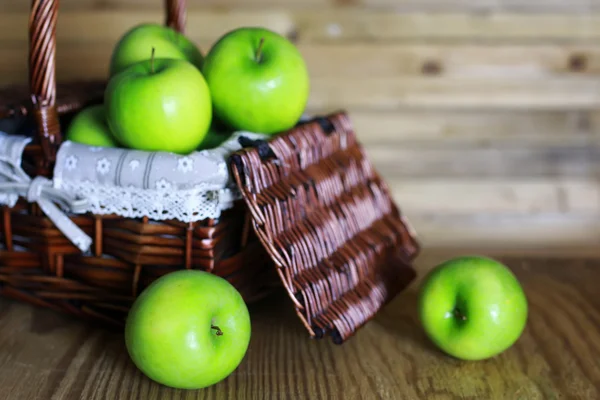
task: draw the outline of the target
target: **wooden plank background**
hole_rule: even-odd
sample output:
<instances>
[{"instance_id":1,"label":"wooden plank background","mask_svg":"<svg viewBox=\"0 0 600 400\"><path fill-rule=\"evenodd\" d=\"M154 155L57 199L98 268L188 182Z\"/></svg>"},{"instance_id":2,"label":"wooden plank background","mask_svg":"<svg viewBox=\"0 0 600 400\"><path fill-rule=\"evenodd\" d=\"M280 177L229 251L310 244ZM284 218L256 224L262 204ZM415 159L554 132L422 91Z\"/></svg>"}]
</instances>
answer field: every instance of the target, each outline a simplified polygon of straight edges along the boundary
<instances>
[{"instance_id":1,"label":"wooden plank background","mask_svg":"<svg viewBox=\"0 0 600 400\"><path fill-rule=\"evenodd\" d=\"M206 52L218 37L237 26L262 25L293 38L305 57L313 80L308 112L323 113L343 108L350 113L358 134L382 174L387 178L396 199L428 247L479 246L509 249L595 248L600 241L600 0L189 0L187 34ZM57 73L60 80L106 77L110 53L117 39L134 24L147 21L163 22L162 0L61 0L58 28ZM29 1L3 0L0 5L0 85L27 82L27 30Z\"/></svg>"}]
</instances>

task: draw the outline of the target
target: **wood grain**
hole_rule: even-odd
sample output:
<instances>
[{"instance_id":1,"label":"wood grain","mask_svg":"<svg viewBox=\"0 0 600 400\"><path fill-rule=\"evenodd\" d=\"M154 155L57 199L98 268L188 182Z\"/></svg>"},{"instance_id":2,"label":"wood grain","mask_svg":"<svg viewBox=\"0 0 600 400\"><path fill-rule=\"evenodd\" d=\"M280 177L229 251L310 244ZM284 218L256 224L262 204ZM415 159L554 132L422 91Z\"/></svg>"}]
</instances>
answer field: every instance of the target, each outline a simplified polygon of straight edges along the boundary
<instances>
[{"instance_id":1,"label":"wood grain","mask_svg":"<svg viewBox=\"0 0 600 400\"><path fill-rule=\"evenodd\" d=\"M581 180L491 179L408 179L390 178L388 173L383 173L397 202L411 215L453 215L458 216L487 215L488 217L509 214L516 216L555 215L565 214L574 215L588 215L592 218L600 218L600 187L597 180Z\"/></svg>"},{"instance_id":2,"label":"wood grain","mask_svg":"<svg viewBox=\"0 0 600 400\"><path fill-rule=\"evenodd\" d=\"M434 177L455 178L459 177L466 180L486 178L512 178L519 180L534 178L587 178L598 179L600 175L600 153L591 140L583 140L580 144L553 145L529 143L524 143L520 146L499 141L492 141L484 145L462 144L454 145L446 143L426 145L403 145L399 142L395 147L370 146L367 151L375 161L377 167L389 177L414 178Z\"/></svg>"},{"instance_id":3,"label":"wood grain","mask_svg":"<svg viewBox=\"0 0 600 400\"><path fill-rule=\"evenodd\" d=\"M346 76L350 78L365 78L365 71L380 77L392 77L400 75L425 75L456 78L463 77L542 77L549 78L562 74L585 74L598 75L600 71L600 47L592 45L567 45L556 43L517 45L510 44L493 46L484 44L458 43L445 44L427 43L407 44L395 42L387 43L382 41L368 44L338 43L324 44L299 42L298 47L306 60L311 76L322 77Z\"/></svg>"},{"instance_id":4,"label":"wood grain","mask_svg":"<svg viewBox=\"0 0 600 400\"><path fill-rule=\"evenodd\" d=\"M318 13L295 13L296 29L300 38L309 41L320 42L392 40L426 40L442 42L451 42L459 40L475 40L489 42L536 42L542 40L553 40L569 42L576 41L582 43L597 37L600 32L596 20L600 17L596 14L576 14L569 16L559 14L497 13L396 13L383 10L364 11L349 9Z\"/></svg>"},{"instance_id":5,"label":"wood grain","mask_svg":"<svg viewBox=\"0 0 600 400\"><path fill-rule=\"evenodd\" d=\"M596 0L572 0L568 1L560 0L359 0L356 3L371 7L385 7L403 10L452 11L464 11L487 12L508 11L531 12L553 12L578 13L600 9L600 3Z\"/></svg>"},{"instance_id":6,"label":"wood grain","mask_svg":"<svg viewBox=\"0 0 600 400\"><path fill-rule=\"evenodd\" d=\"M412 12L408 13L377 9L364 9L359 7L324 9L317 7L294 10L281 7L243 9L196 8L188 12L186 32L193 40L215 40L229 30L241 26L260 25L286 35L292 34L301 43L371 43L375 41L427 41L439 43L474 41L481 43L536 43L552 41L581 45L588 44L597 44L600 37L600 13L557 14L551 13L512 13L500 12L486 13ZM162 10L145 8L121 9L102 8L97 10L64 10L59 13L57 28L57 41L77 40L83 43L100 40L114 42L130 27L141 22L162 22L164 17ZM27 31L28 11L5 11L0 14L0 37L4 41L20 40Z\"/></svg>"},{"instance_id":7,"label":"wood grain","mask_svg":"<svg viewBox=\"0 0 600 400\"><path fill-rule=\"evenodd\" d=\"M283 398L346 399L426 399L591 399L600 397L600 367L596 361L600 356L600 303L597 293L597 283L600 279L600 259L505 256L489 253L507 263L523 284L530 306L528 325L523 335L513 347L496 358L480 362L462 362L446 356L433 347L420 328L416 314L417 282L388 306L352 340L341 347L325 342L310 342L284 295L275 295L252 307L253 337L246 357L238 369L226 380L205 390L195 391L172 390L154 383L143 376L130 362L120 333L107 331L55 313L0 299L0 398L25 400L42 399L114 399L121 398L166 399L279 399ZM420 277L440 261L460 253L425 252L417 261Z\"/></svg>"},{"instance_id":8,"label":"wood grain","mask_svg":"<svg viewBox=\"0 0 600 400\"><path fill-rule=\"evenodd\" d=\"M598 254L597 248L600 241L600 218L595 214L543 213L520 214L512 210L507 212L495 213L484 212L464 214L437 212L426 214L414 213L407 209L411 225L415 228L421 240L426 248L445 248L449 249L462 248L466 245L507 251L531 251L544 253L562 251L573 248ZM445 203L443 197L437 201L440 206ZM402 197L396 197L397 202L402 205Z\"/></svg>"},{"instance_id":9,"label":"wood grain","mask_svg":"<svg viewBox=\"0 0 600 400\"><path fill-rule=\"evenodd\" d=\"M366 8L382 8L403 11L476 11L480 12L491 11L559 12L570 13L578 13L600 9L600 2L596 0L447 0L304 0L300 2L295 0L189 0L188 5L191 10L199 7L238 8L250 8L273 7L300 8L313 7L330 8L339 7L358 6ZM158 0L61 0L61 7L66 10L79 9L102 9L111 8L126 9L130 8L143 9L161 9L162 3ZM4 0L1 6L8 10L28 10L29 4L21 0Z\"/></svg>"},{"instance_id":10,"label":"wood grain","mask_svg":"<svg viewBox=\"0 0 600 400\"><path fill-rule=\"evenodd\" d=\"M558 146L586 142L595 142L600 136L600 112L580 110L568 111L552 110L548 111L524 109L465 110L410 109L402 110L373 110L349 107L348 112L362 143L369 147L382 146L421 146L436 145L454 148L461 146L509 145L518 146ZM307 113L318 114L334 110L331 108L310 108Z\"/></svg>"},{"instance_id":11,"label":"wood grain","mask_svg":"<svg viewBox=\"0 0 600 400\"><path fill-rule=\"evenodd\" d=\"M482 77L445 79L441 78L406 77L382 78L370 76L359 80L354 80L351 85L345 77L312 79L312 89L309 104L312 109L337 107L344 108L361 108L389 110L408 108L469 109L487 110L495 108L546 110L562 110L595 109L600 108L600 79L589 77L558 77L554 79L539 78L535 79L522 77L518 79L506 78L487 79Z\"/></svg>"}]
</instances>

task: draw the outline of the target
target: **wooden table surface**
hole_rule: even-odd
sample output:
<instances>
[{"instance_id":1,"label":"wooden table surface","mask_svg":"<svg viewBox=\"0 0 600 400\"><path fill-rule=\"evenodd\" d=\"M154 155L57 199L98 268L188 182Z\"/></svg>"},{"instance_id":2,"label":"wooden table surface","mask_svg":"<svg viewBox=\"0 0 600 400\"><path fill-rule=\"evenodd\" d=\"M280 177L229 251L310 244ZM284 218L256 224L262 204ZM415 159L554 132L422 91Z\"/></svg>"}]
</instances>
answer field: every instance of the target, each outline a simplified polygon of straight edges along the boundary
<instances>
[{"instance_id":1,"label":"wooden table surface","mask_svg":"<svg viewBox=\"0 0 600 400\"><path fill-rule=\"evenodd\" d=\"M496 358L480 362L462 362L446 356L435 349L426 338L417 321L415 310L418 281L399 296L349 342L338 347L329 342L309 340L285 297L278 294L252 307L253 337L246 358L236 372L219 384L202 391L179 391L163 387L144 377L131 363L124 347L122 335L99 328L53 312L0 299L0 399L36 399L199 399L212 398L235 399L455 399L599 399L600 392L600 259L580 256L576 258L556 257L549 258L514 256L501 257L515 272L525 288L530 304L530 316L525 333L512 348ZM442 254L426 254L417 261L421 277L430 267L445 258Z\"/></svg>"}]
</instances>

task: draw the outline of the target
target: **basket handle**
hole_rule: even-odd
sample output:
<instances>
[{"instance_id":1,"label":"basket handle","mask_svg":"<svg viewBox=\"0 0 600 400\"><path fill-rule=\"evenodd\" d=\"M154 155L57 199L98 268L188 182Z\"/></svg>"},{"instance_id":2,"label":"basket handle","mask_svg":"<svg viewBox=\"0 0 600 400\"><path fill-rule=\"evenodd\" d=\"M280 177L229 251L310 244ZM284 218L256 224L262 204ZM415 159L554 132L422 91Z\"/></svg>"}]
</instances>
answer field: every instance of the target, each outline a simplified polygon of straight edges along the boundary
<instances>
[{"instance_id":1,"label":"basket handle","mask_svg":"<svg viewBox=\"0 0 600 400\"><path fill-rule=\"evenodd\" d=\"M59 4L59 0L32 0L29 24L29 83L35 121L38 128L38 139L41 145L43 160L42 170L46 170L55 160L57 150L62 140L57 110L55 105L56 99L55 55L56 47L56 23ZM165 24L180 32L184 32L186 13L186 0L164 0L166 12Z\"/></svg>"}]
</instances>

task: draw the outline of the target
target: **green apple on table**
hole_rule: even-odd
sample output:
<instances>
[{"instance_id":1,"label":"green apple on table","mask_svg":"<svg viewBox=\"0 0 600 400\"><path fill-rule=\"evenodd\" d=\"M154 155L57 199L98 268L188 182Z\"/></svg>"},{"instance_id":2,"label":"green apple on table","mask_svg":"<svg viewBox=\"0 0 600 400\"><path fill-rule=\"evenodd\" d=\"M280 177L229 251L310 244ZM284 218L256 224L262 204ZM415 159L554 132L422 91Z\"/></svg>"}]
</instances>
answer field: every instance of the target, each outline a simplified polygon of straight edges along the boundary
<instances>
[{"instance_id":1,"label":"green apple on table","mask_svg":"<svg viewBox=\"0 0 600 400\"><path fill-rule=\"evenodd\" d=\"M213 274L198 270L180 270L160 277L147 287L135 301L128 315L125 330L125 341L128 352L135 365L149 378L163 385L180 389L201 389L218 383L231 374L239 365L245 356L251 337L251 322L247 306L238 291L226 280Z\"/></svg>"},{"instance_id":2,"label":"green apple on table","mask_svg":"<svg viewBox=\"0 0 600 400\"><path fill-rule=\"evenodd\" d=\"M106 121L104 107L102 104L85 107L74 116L65 133L65 139L74 142L91 146L104 147L118 147L118 144L111 133Z\"/></svg>"},{"instance_id":3,"label":"green apple on table","mask_svg":"<svg viewBox=\"0 0 600 400\"><path fill-rule=\"evenodd\" d=\"M117 43L113 51L110 62L110 77L127 68L129 66L138 62L148 60L150 56L152 48L156 50L156 58L170 58L184 60L188 61L200 69L202 64L203 58L202 54L197 46L187 37L183 34L169 27L154 23L143 23L132 28L123 35Z\"/></svg>"},{"instance_id":4,"label":"green apple on table","mask_svg":"<svg viewBox=\"0 0 600 400\"><path fill-rule=\"evenodd\" d=\"M185 60L158 58L152 58L131 66L110 79L106 88L104 100L108 124L114 136L123 146L133 149L148 151L162 151L180 154L187 154L197 149L206 136L212 120L211 96L205 80L200 71L192 64Z\"/></svg>"},{"instance_id":5,"label":"green apple on table","mask_svg":"<svg viewBox=\"0 0 600 400\"><path fill-rule=\"evenodd\" d=\"M498 355L513 345L521 335L526 325L528 308L526 296L518 280L506 266L490 258L479 256L466 256L451 259L437 266L426 276L420 289L419 302L419 313L421 322L428 337L444 352L456 358L466 360L482 360Z\"/></svg>"},{"instance_id":6,"label":"green apple on table","mask_svg":"<svg viewBox=\"0 0 600 400\"><path fill-rule=\"evenodd\" d=\"M310 90L308 70L300 52L289 40L275 32L260 27L243 27L231 31L220 38L208 52L204 60L202 70L211 92L214 112L217 117L234 130L243 130L268 134L272 134L292 128L298 121L305 110Z\"/></svg>"}]
</instances>

